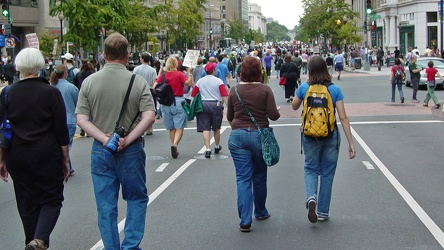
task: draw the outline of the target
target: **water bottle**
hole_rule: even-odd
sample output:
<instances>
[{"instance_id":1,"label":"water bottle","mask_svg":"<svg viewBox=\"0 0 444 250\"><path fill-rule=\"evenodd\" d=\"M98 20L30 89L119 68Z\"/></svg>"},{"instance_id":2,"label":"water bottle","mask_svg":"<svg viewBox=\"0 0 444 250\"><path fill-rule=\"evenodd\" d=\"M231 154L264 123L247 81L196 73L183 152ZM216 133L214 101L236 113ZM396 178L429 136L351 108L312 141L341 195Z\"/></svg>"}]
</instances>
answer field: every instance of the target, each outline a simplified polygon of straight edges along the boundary
<instances>
[{"instance_id":1,"label":"water bottle","mask_svg":"<svg viewBox=\"0 0 444 250\"><path fill-rule=\"evenodd\" d=\"M103 147L105 153L109 154L109 153L113 154L117 151L119 139L122 137L124 137L125 131L123 127L119 127L121 128L116 128L114 132L111 135L108 140Z\"/></svg>"}]
</instances>

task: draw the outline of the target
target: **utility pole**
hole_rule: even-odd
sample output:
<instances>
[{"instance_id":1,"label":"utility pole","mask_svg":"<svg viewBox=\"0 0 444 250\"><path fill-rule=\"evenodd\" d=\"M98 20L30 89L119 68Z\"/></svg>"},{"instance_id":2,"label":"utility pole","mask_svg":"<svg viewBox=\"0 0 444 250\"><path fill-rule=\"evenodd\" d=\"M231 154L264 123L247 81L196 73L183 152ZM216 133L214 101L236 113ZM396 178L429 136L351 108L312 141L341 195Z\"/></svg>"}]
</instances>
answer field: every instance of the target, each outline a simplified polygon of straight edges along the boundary
<instances>
[{"instance_id":1,"label":"utility pole","mask_svg":"<svg viewBox=\"0 0 444 250\"><path fill-rule=\"evenodd\" d=\"M439 54L440 58L443 53L443 0L440 0L440 8L439 13L440 11L440 18L439 16L440 20L440 50L441 54L440 56Z\"/></svg>"}]
</instances>

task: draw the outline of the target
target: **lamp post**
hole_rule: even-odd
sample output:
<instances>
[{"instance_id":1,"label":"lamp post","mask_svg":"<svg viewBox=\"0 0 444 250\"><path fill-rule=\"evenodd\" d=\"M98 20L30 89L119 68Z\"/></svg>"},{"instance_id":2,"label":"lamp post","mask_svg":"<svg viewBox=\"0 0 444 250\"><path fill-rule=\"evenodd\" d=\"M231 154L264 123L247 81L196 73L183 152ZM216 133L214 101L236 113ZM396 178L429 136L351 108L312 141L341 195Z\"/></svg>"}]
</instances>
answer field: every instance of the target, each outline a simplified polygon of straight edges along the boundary
<instances>
[{"instance_id":1,"label":"lamp post","mask_svg":"<svg viewBox=\"0 0 444 250\"><path fill-rule=\"evenodd\" d=\"M60 13L58 16L58 18L60 22L61 39L62 51L62 55L66 54L64 52L63 37L63 23L64 17L63 13Z\"/></svg>"},{"instance_id":2,"label":"lamp post","mask_svg":"<svg viewBox=\"0 0 444 250\"><path fill-rule=\"evenodd\" d=\"M210 51L212 48L212 39L213 41L212 32L213 32L212 27L212 11L214 6L215 5L211 4L209 6L210 17L209 28L209 38L210 44L209 42L210 47Z\"/></svg>"}]
</instances>

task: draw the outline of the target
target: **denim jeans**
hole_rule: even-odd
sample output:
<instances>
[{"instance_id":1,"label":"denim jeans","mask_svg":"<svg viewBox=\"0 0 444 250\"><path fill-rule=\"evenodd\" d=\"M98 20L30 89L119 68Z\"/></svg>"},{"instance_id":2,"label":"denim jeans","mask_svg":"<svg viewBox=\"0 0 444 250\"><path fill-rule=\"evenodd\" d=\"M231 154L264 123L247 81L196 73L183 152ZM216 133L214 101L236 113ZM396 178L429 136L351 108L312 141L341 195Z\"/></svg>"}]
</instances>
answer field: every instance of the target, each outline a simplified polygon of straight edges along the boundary
<instances>
[{"instance_id":1,"label":"denim jeans","mask_svg":"<svg viewBox=\"0 0 444 250\"><path fill-rule=\"evenodd\" d=\"M254 204L254 217L263 217L268 215L268 211L265 206L267 194L267 167L263 159L259 132L255 129L247 128L245 129L236 129L231 131L228 142L228 146L235 166L237 187L237 198L238 212L240 220L240 225L250 225L252 222L253 202Z\"/></svg>"},{"instance_id":2,"label":"denim jeans","mask_svg":"<svg viewBox=\"0 0 444 250\"><path fill-rule=\"evenodd\" d=\"M330 139L324 140L317 140L303 136L303 146L305 154L304 177L306 192L306 205L311 198L317 201L317 212L319 216L328 217L332 190L332 186L338 159L340 140L340 135L336 127L334 133Z\"/></svg>"},{"instance_id":3,"label":"denim jeans","mask_svg":"<svg viewBox=\"0 0 444 250\"><path fill-rule=\"evenodd\" d=\"M138 141L134 142L126 147L123 151L118 152L113 155L104 152L102 143L95 140L93 143L91 157L91 168L92 178L98 214L98 224L105 249L109 250L132 249L140 249L139 245L144 235L145 221L148 199L146 184L145 162L146 156L142 144ZM120 186L122 186L122 197L127 203L126 219L124 229L124 239L121 247L120 244L117 222L118 213L117 206Z\"/></svg>"},{"instance_id":4,"label":"denim jeans","mask_svg":"<svg viewBox=\"0 0 444 250\"><path fill-rule=\"evenodd\" d=\"M413 98L411 99L416 100L417 100L417 94L419 86L419 81L420 79L416 77L411 77L411 83L413 90Z\"/></svg>"},{"instance_id":5,"label":"denim jeans","mask_svg":"<svg viewBox=\"0 0 444 250\"><path fill-rule=\"evenodd\" d=\"M391 102L395 102L395 87L397 87L399 94L401 99L404 98L403 92L402 89L402 81L399 80L394 77L393 77L392 81L391 92Z\"/></svg>"},{"instance_id":6,"label":"denim jeans","mask_svg":"<svg viewBox=\"0 0 444 250\"><path fill-rule=\"evenodd\" d=\"M75 134L76 130L76 124L68 124L69 138L69 150L71 149L73 141L73 138ZM69 160L70 172L73 168L72 167L71 160Z\"/></svg>"}]
</instances>

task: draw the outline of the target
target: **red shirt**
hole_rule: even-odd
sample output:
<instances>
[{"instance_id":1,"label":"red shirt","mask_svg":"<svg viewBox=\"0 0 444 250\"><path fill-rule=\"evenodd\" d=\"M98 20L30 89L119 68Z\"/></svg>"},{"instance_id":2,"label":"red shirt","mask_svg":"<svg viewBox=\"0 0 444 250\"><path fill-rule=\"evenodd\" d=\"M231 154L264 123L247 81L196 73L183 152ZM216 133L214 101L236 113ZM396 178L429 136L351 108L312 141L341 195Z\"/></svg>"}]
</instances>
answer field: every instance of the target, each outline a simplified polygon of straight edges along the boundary
<instances>
[{"instance_id":1,"label":"red shirt","mask_svg":"<svg viewBox=\"0 0 444 250\"><path fill-rule=\"evenodd\" d=\"M403 69L405 68L399 65L395 65L393 66L392 66L391 70L393 78L394 76L395 78L396 68L397 70L398 66L404 75L405 70Z\"/></svg>"},{"instance_id":2,"label":"red shirt","mask_svg":"<svg viewBox=\"0 0 444 250\"><path fill-rule=\"evenodd\" d=\"M184 93L184 85L187 80L187 77L182 72L178 71L170 71L165 74L167 82L171 87L175 96L180 97L182 97ZM156 82L161 83L162 81L162 75L160 75L156 80Z\"/></svg>"},{"instance_id":3,"label":"red shirt","mask_svg":"<svg viewBox=\"0 0 444 250\"><path fill-rule=\"evenodd\" d=\"M429 68L426 68L425 72L427 75L427 81L430 81L435 80L435 76L438 71L437 69L432 67L427 67Z\"/></svg>"}]
</instances>

